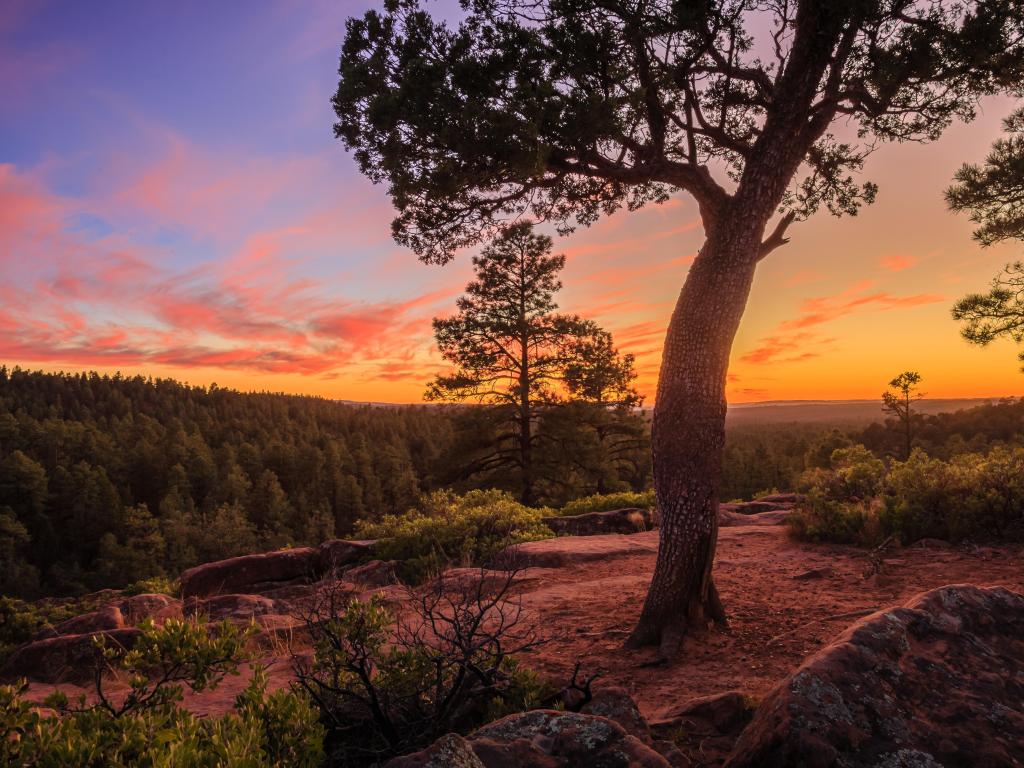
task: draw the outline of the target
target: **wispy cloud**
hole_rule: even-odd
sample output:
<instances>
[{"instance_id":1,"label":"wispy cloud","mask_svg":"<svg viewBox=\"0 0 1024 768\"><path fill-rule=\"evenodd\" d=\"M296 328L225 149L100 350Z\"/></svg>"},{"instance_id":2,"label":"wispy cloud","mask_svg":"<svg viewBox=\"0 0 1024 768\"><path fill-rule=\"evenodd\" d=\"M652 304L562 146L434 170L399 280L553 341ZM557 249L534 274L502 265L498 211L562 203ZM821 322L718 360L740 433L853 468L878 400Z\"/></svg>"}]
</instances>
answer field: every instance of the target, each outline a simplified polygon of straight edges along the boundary
<instances>
[{"instance_id":1,"label":"wispy cloud","mask_svg":"<svg viewBox=\"0 0 1024 768\"><path fill-rule=\"evenodd\" d=\"M804 300L796 317L780 322L773 333L761 338L756 346L739 357L739 362L751 365L771 365L803 362L826 354L838 339L822 334L818 328L841 318L862 312L887 311L917 307L944 301L947 297L929 293L898 295L883 291L875 291L873 280L862 281L835 295L815 297Z\"/></svg>"},{"instance_id":2,"label":"wispy cloud","mask_svg":"<svg viewBox=\"0 0 1024 768\"><path fill-rule=\"evenodd\" d=\"M908 254L888 254L880 258L879 263L886 270L892 272L899 272L910 268L916 265L919 261L918 257Z\"/></svg>"}]
</instances>

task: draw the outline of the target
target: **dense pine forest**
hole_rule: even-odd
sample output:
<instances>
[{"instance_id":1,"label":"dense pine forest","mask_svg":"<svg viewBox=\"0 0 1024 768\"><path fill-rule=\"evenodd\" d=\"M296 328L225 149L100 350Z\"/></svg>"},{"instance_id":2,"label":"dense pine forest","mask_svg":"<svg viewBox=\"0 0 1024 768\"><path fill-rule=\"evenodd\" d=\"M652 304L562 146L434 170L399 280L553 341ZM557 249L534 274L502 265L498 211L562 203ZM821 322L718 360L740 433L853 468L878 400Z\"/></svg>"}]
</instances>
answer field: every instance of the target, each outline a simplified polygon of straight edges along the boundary
<instances>
[{"instance_id":1,"label":"dense pine forest","mask_svg":"<svg viewBox=\"0 0 1024 768\"><path fill-rule=\"evenodd\" d=\"M432 465L452 439L452 421L441 409L354 407L316 398L265 394L244 395L212 386L207 389L166 380L43 373L0 369L0 549L4 560L3 591L31 591L40 584L49 591L70 592L102 585L121 584L167 571L173 574L195 563L266 548L317 540L351 530L354 521L366 515L404 510L429 486Z\"/></svg>"},{"instance_id":2,"label":"dense pine forest","mask_svg":"<svg viewBox=\"0 0 1024 768\"><path fill-rule=\"evenodd\" d=\"M3 367L0 378L0 592L31 595L40 591L67 594L178 572L194 564L253 551L312 542L350 533L356 521L408 510L424 492L443 485L461 490L477 487L514 488L518 480L507 473L475 472L471 460L486 442L490 425L475 408L442 406L376 407L352 405L320 398L270 394L244 394L216 387L195 387L168 380L89 374L50 374ZM622 416L632 426L621 440L586 439L607 427L607 418L594 426L577 406L546 415L547 450L540 458L545 476L559 480L545 484L542 501L555 504L591 492L647 487L647 441L642 417Z\"/></svg>"},{"instance_id":3,"label":"dense pine forest","mask_svg":"<svg viewBox=\"0 0 1024 768\"><path fill-rule=\"evenodd\" d=\"M2 367L0 371L0 592L11 594L72 594L178 572L195 564L254 551L315 542L352 533L355 523L405 511L433 489L518 488L514 470L477 471L476 458L492 449L495 423L482 408L453 406L370 407L310 397L189 386L170 380L88 374L53 374ZM611 414L574 403L548 409L539 419L539 503L555 507L586 494L644 490L650 487L649 432L645 418L637 412ZM864 428L837 430L821 424L743 424L728 431L721 499L749 498L767 490L795 488L804 470L827 466L833 450L860 443L884 460L896 455L903 437L895 422L876 423ZM932 457L947 458L969 451L983 453L995 445L1024 445L1024 400L1012 399L955 413L915 416L914 443Z\"/></svg>"}]
</instances>

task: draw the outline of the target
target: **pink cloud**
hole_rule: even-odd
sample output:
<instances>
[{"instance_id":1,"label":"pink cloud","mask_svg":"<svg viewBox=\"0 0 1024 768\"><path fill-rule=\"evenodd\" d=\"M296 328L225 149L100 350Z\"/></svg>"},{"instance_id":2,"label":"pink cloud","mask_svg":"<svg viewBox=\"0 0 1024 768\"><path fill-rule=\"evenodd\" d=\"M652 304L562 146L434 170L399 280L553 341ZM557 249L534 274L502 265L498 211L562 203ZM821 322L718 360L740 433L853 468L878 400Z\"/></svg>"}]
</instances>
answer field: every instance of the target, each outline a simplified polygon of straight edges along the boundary
<instances>
[{"instance_id":1,"label":"pink cloud","mask_svg":"<svg viewBox=\"0 0 1024 768\"><path fill-rule=\"evenodd\" d=\"M0 283L0 358L13 361L102 366L136 366L213 367L262 372L322 375L355 362L378 366L394 362L411 372L429 356L431 314L458 291L441 287L400 300L356 301L330 296L320 282L301 276L301 260L287 254L311 232L307 221L251 234L228 258L176 270L158 249L113 236L89 239L66 226L75 204L49 192L40 181L0 164L0 240L5 256L0 267L10 278ZM402 368L381 368L387 376L400 377Z\"/></svg>"}]
</instances>

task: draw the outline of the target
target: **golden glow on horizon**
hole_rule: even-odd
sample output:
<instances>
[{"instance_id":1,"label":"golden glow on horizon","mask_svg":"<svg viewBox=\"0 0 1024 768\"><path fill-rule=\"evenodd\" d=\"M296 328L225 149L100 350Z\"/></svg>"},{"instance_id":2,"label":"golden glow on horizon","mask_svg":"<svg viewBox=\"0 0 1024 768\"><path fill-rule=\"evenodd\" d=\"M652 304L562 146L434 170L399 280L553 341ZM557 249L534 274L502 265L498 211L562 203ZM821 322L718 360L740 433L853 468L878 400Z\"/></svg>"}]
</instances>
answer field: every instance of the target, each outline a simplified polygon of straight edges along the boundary
<instances>
[{"instance_id":1,"label":"golden glow on horizon","mask_svg":"<svg viewBox=\"0 0 1024 768\"><path fill-rule=\"evenodd\" d=\"M835 219L824 213L790 228L792 243L772 254L759 268L750 302L734 346L728 394L731 402L801 399L873 399L900 370L917 370L924 376L924 390L932 397L990 397L1019 394L1024 388L1014 345L1000 342L983 349L964 343L948 311L953 301L965 292L982 290L1005 262L1021 257L1024 245L1014 242L983 250L970 239L971 223L946 211L941 193L962 161L983 158L1012 104L993 101L974 125L956 125L935 145L884 145L869 161L865 176L880 183L879 201L853 218ZM4 352L6 364L50 370L95 370L169 377L204 386L212 382L244 391L279 391L358 401L419 402L428 379L444 367L431 343L429 317L454 310L454 299L469 275L468 256L447 267L428 267L396 248L367 269L366 282L388 287L396 274L419 285L386 301L341 304L337 311L326 298L316 307L324 312L309 326L323 338L287 334L298 319L308 320L303 299L286 284L299 278L273 270L286 269L288 237L345 243L347 237L367 237L366 232L349 233L326 215L263 241L253 237L251 257L229 260L221 287L253 300L245 315L225 318L201 296L174 304L166 293L157 294L172 332L200 325L214 332L253 333L252 344L190 357L187 365L159 364L159 358L108 365L86 348L76 359ZM702 235L693 203L684 196L634 213L621 212L555 243L568 257L561 308L595 319L613 332L621 349L636 353L641 389L652 403L665 325ZM257 343L296 353L296 362L262 370L246 361L245 354L260 352ZM372 201L371 232L386 239L387 215ZM268 320L266 329L255 323L284 305L291 314ZM323 277L313 286L326 291L343 278ZM263 282L249 285L249 269ZM364 180L368 197L378 193ZM331 350L318 360L318 347ZM357 353L341 351L339 341Z\"/></svg>"}]
</instances>

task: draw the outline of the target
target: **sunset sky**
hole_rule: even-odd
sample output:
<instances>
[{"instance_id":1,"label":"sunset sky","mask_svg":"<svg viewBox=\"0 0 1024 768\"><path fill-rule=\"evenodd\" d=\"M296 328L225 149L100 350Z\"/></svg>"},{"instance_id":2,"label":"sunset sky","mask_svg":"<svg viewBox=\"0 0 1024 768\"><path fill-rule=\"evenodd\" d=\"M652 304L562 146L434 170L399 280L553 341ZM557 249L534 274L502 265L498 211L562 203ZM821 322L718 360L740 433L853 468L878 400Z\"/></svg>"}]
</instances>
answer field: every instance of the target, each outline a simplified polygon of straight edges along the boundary
<instances>
[{"instance_id":1,"label":"sunset sky","mask_svg":"<svg viewBox=\"0 0 1024 768\"><path fill-rule=\"evenodd\" d=\"M345 17L364 12L363 2L60 2L4 0L0 13L0 363L34 368L139 373L251 390L276 390L356 400L418 402L428 379L444 368L431 340L430 317L450 311L470 273L468 253L447 267L425 266L389 238L392 211L384 191L363 178L332 132L332 96ZM729 396L732 401L873 398L902 369L919 370L930 397L1021 395L1024 385L1012 343L976 349L961 340L948 308L960 294L984 288L1003 263L1024 253L1019 243L982 250L970 240L971 223L946 211L941 194L960 162L981 159L1013 104L991 99L975 123L954 126L938 144L882 146L868 161L866 177L880 184L878 202L855 218L835 219L824 214L790 229L793 241L763 263L734 350ZM561 307L600 321L637 357L643 391L653 394L665 324L702 235L694 203L683 195L662 206L617 215L555 243L568 257Z\"/></svg>"}]
</instances>

